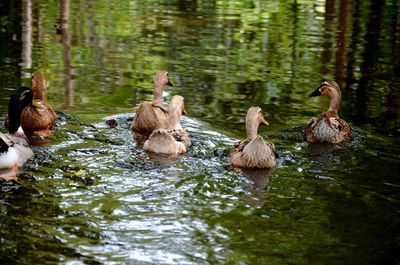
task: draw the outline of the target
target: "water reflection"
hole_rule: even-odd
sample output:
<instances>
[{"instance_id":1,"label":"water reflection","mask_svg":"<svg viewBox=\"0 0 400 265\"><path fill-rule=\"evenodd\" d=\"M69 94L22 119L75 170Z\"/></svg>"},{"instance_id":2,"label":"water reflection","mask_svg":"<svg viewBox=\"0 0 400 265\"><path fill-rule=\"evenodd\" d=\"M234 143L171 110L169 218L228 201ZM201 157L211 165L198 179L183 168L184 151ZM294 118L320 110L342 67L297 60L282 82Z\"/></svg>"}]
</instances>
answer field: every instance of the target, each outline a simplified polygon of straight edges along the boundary
<instances>
[{"instance_id":1,"label":"water reflection","mask_svg":"<svg viewBox=\"0 0 400 265\"><path fill-rule=\"evenodd\" d=\"M180 156L176 156L159 154L150 152L146 152L148 156L149 159L154 162L160 163L166 165L172 165L176 164L180 162Z\"/></svg>"},{"instance_id":2,"label":"water reflection","mask_svg":"<svg viewBox=\"0 0 400 265\"><path fill-rule=\"evenodd\" d=\"M65 69L66 87L67 103L65 104L69 107L74 106L73 76L73 71L71 59L71 38L68 27L69 19L70 5L69 0L60 0L60 29L58 29L61 36L61 41L63 48L63 60Z\"/></svg>"},{"instance_id":3,"label":"water reflection","mask_svg":"<svg viewBox=\"0 0 400 265\"><path fill-rule=\"evenodd\" d=\"M32 65L32 4L31 0L23 0L22 3L22 32L21 36L22 46L21 51L22 49L21 60L22 58L21 66L23 70L21 74L22 79L31 77L31 74L23 71L27 69L31 69Z\"/></svg>"},{"instance_id":4,"label":"water reflection","mask_svg":"<svg viewBox=\"0 0 400 265\"><path fill-rule=\"evenodd\" d=\"M262 206L265 202L265 196L267 192L268 185L274 169L248 169L244 168L242 169L234 169L238 172L242 173L244 177L248 179L250 183L248 183L246 189L251 192L252 195L247 199L248 203L254 206Z\"/></svg>"}]
</instances>

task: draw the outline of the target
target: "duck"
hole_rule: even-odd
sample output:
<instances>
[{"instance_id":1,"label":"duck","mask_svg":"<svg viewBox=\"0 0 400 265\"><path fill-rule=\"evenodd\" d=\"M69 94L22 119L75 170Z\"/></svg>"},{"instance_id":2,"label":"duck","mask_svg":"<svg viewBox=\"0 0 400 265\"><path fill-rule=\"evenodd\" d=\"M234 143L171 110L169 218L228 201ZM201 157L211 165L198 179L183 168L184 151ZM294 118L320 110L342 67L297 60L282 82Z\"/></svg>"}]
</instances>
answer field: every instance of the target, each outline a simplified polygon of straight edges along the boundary
<instances>
[{"instance_id":1,"label":"duck","mask_svg":"<svg viewBox=\"0 0 400 265\"><path fill-rule=\"evenodd\" d=\"M182 114L187 114L184 103L184 99L181 95L176 95L172 97L172 98L168 108L169 116L169 125L167 129L158 129L153 131L143 146L144 150L154 153L170 155L178 155L182 154L186 152L188 147L191 146L191 141L189 136L186 132L181 126L180 122L180 118Z\"/></svg>"},{"instance_id":2,"label":"duck","mask_svg":"<svg viewBox=\"0 0 400 265\"><path fill-rule=\"evenodd\" d=\"M312 97L324 95L328 96L330 99L330 103L328 111L324 112L317 117L314 117L310 120L305 129L304 137L307 142L312 143L323 142L337 144L350 139L351 129L347 122L343 119L338 116L338 111L341 101L341 91L339 85L334 81L323 81L320 85L315 91L309 94L309 97Z\"/></svg>"},{"instance_id":3,"label":"duck","mask_svg":"<svg viewBox=\"0 0 400 265\"><path fill-rule=\"evenodd\" d=\"M276 167L276 159L274 154L275 148L274 144L265 140L259 135L257 135L259 125L261 124L267 126L269 125L268 121L264 118L262 109L259 107L250 107L246 116L246 128L247 138L243 140L236 142L233 146L230 157L230 162L233 167L243 168L266 169Z\"/></svg>"},{"instance_id":4,"label":"duck","mask_svg":"<svg viewBox=\"0 0 400 265\"><path fill-rule=\"evenodd\" d=\"M169 75L167 71L161 70L155 74L154 78L154 98L152 102L143 102L137 107L135 112L135 116L131 124L131 129L135 132L147 136L151 134L154 130L161 129L167 129L169 125L168 122L168 109L164 106L163 99L163 92L165 86L173 86L172 82L169 79Z\"/></svg>"},{"instance_id":5,"label":"duck","mask_svg":"<svg viewBox=\"0 0 400 265\"><path fill-rule=\"evenodd\" d=\"M9 121L8 133L0 133L0 169L11 169L15 171L25 163L29 159L33 157L33 152L30 148L26 137L22 127L21 126L21 115L24 108L32 104L33 94L29 88L23 86L18 88L11 94L8 107Z\"/></svg>"},{"instance_id":6,"label":"duck","mask_svg":"<svg viewBox=\"0 0 400 265\"><path fill-rule=\"evenodd\" d=\"M33 95L34 103L39 105L39 107L31 105L24 108L22 112L21 121L21 125L24 131L26 131L30 135L46 137L52 134L52 130L57 120L57 116L52 107L47 103L45 101L47 87L47 83L42 72L34 72L32 79L32 91Z\"/></svg>"}]
</instances>

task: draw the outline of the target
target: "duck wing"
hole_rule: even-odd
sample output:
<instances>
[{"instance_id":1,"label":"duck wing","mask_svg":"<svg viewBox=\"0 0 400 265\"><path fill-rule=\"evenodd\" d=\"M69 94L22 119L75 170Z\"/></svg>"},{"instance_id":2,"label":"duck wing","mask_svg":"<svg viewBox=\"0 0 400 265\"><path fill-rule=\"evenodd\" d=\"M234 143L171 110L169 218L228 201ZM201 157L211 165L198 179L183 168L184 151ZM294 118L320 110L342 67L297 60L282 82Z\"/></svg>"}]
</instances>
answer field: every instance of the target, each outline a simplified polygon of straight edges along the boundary
<instances>
[{"instance_id":1,"label":"duck wing","mask_svg":"<svg viewBox=\"0 0 400 265\"><path fill-rule=\"evenodd\" d=\"M237 153L242 152L244 148L251 140L249 139L245 139L234 143L234 145L233 145L231 153Z\"/></svg>"},{"instance_id":2,"label":"duck wing","mask_svg":"<svg viewBox=\"0 0 400 265\"><path fill-rule=\"evenodd\" d=\"M2 161L3 167L9 167L15 165L21 166L23 164L29 159L34 156L33 151L31 150L25 137L21 137L8 134L4 134L0 133L0 153L4 153L5 157L3 157L4 161Z\"/></svg>"},{"instance_id":3,"label":"duck wing","mask_svg":"<svg viewBox=\"0 0 400 265\"><path fill-rule=\"evenodd\" d=\"M344 140L348 140L350 139L351 129L351 128L345 120L341 119L338 120L339 124L339 129L340 131L343 135Z\"/></svg>"},{"instance_id":4,"label":"duck wing","mask_svg":"<svg viewBox=\"0 0 400 265\"><path fill-rule=\"evenodd\" d=\"M153 102L151 103L153 107L159 108L161 110L166 114L168 114L168 109L164 106L162 102Z\"/></svg>"},{"instance_id":5,"label":"duck wing","mask_svg":"<svg viewBox=\"0 0 400 265\"><path fill-rule=\"evenodd\" d=\"M191 141L188 135L185 130L181 129L176 129L172 130L168 130L168 132L176 141L181 142L187 146L189 146L191 145Z\"/></svg>"},{"instance_id":6,"label":"duck wing","mask_svg":"<svg viewBox=\"0 0 400 265\"><path fill-rule=\"evenodd\" d=\"M136 114L131 124L131 128L135 131L148 135L153 131L161 128L166 129L168 126L168 114L165 110L160 104L149 102L142 102L136 109Z\"/></svg>"},{"instance_id":7,"label":"duck wing","mask_svg":"<svg viewBox=\"0 0 400 265\"><path fill-rule=\"evenodd\" d=\"M273 143L268 141L265 142L268 147L274 152L275 152L275 147Z\"/></svg>"},{"instance_id":8,"label":"duck wing","mask_svg":"<svg viewBox=\"0 0 400 265\"><path fill-rule=\"evenodd\" d=\"M13 144L13 146L17 145L25 147L29 147L29 145L27 139L25 135L21 136L18 136L10 134L6 134L6 136Z\"/></svg>"}]
</instances>

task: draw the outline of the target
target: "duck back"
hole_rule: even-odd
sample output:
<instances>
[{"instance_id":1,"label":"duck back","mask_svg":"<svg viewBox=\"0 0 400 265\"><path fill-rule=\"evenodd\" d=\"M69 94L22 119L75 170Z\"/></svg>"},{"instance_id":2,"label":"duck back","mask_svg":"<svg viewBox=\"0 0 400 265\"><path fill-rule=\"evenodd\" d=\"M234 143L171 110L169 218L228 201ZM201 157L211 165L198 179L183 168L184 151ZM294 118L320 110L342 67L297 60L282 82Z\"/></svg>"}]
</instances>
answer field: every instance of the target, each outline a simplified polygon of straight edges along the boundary
<instances>
[{"instance_id":1,"label":"duck back","mask_svg":"<svg viewBox=\"0 0 400 265\"><path fill-rule=\"evenodd\" d=\"M274 148L273 143L265 142L261 136L257 136L255 139L251 140L246 139L236 144L233 149L231 155L231 163L233 166L247 168L273 168L276 164L276 160L275 156L273 152Z\"/></svg>"},{"instance_id":2,"label":"duck back","mask_svg":"<svg viewBox=\"0 0 400 265\"><path fill-rule=\"evenodd\" d=\"M21 121L22 128L26 131L32 131L51 130L54 126L56 122L57 116L56 114L50 105L42 101L38 101L43 107L42 109L31 106L26 106L22 112Z\"/></svg>"},{"instance_id":3,"label":"duck back","mask_svg":"<svg viewBox=\"0 0 400 265\"><path fill-rule=\"evenodd\" d=\"M137 108L135 117L131 125L131 129L135 131L140 133L149 134L153 131L159 129L164 129L168 128L168 112L160 107L155 105L150 102L142 102Z\"/></svg>"},{"instance_id":4,"label":"duck back","mask_svg":"<svg viewBox=\"0 0 400 265\"><path fill-rule=\"evenodd\" d=\"M350 135L351 131L350 127L345 120L339 118L337 114L327 113L322 114L317 118L313 118L309 123L306 128L305 133L305 137L308 142L319 142L338 143L342 141L346 141L350 139Z\"/></svg>"},{"instance_id":5,"label":"duck back","mask_svg":"<svg viewBox=\"0 0 400 265\"><path fill-rule=\"evenodd\" d=\"M143 148L147 151L164 154L175 155L182 154L186 152L186 148L184 144L182 142L176 141L176 140L167 130L163 129L159 129L152 132L149 138L144 144Z\"/></svg>"}]
</instances>

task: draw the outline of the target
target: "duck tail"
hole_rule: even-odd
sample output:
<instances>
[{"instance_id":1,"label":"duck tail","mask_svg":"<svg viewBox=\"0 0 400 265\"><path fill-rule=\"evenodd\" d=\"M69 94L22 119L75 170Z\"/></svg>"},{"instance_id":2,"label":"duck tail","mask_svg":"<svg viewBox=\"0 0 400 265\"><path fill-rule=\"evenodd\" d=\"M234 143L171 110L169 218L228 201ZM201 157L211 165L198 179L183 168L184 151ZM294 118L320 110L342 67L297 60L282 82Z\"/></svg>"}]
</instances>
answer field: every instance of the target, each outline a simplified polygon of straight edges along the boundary
<instances>
[{"instance_id":1,"label":"duck tail","mask_svg":"<svg viewBox=\"0 0 400 265\"><path fill-rule=\"evenodd\" d=\"M244 148L242 154L243 158L250 163L250 167L255 167L266 168L275 166L276 160L273 151L274 147L269 144L267 144L261 136L257 136L257 137L248 143Z\"/></svg>"},{"instance_id":2,"label":"duck tail","mask_svg":"<svg viewBox=\"0 0 400 265\"><path fill-rule=\"evenodd\" d=\"M187 151L183 143L179 142L176 141L174 137L170 134L169 134L167 130L163 129L158 129L160 130L154 130L149 137L149 138L144 144L143 148L147 151L158 153L174 155L181 154Z\"/></svg>"}]
</instances>

